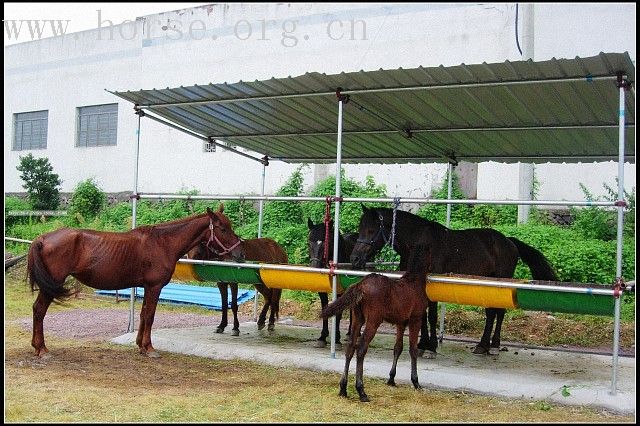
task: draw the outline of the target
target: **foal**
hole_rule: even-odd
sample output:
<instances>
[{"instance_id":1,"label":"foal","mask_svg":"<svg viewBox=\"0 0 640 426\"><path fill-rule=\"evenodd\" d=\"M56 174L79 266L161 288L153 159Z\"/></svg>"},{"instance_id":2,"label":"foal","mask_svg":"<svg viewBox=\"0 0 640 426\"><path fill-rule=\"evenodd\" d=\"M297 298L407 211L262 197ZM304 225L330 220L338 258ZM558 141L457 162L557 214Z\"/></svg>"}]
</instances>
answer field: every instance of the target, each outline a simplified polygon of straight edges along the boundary
<instances>
[{"instance_id":1,"label":"foal","mask_svg":"<svg viewBox=\"0 0 640 426\"><path fill-rule=\"evenodd\" d=\"M397 362L403 348L404 331L408 325L411 362L411 381L416 389L420 389L417 372L418 338L423 314L428 302L425 289L427 275L430 269L431 257L426 245L419 244L411 254L407 272L397 281L375 273L367 276L359 283L348 288L342 297L331 303L320 314L324 319L337 314L348 308L352 308L351 339L345 352L345 367L340 383L339 396L347 397L347 388L349 365L357 344L356 387L361 402L368 402L369 399L364 390L363 377L363 362L369 345L381 323L385 321L396 325L396 342L394 348L394 357L387 384L395 387L395 379ZM359 336L360 328L364 322L364 332Z\"/></svg>"}]
</instances>

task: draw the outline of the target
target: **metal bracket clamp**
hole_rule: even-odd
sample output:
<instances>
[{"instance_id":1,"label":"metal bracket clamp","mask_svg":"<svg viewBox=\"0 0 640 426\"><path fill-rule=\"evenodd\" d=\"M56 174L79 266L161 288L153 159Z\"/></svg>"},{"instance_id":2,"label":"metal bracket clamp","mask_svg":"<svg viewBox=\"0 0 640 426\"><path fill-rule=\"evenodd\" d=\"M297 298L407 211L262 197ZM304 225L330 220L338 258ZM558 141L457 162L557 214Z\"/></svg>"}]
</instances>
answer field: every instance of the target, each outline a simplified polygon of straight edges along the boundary
<instances>
[{"instance_id":1,"label":"metal bracket clamp","mask_svg":"<svg viewBox=\"0 0 640 426\"><path fill-rule=\"evenodd\" d=\"M349 95L345 95L341 93L343 89L340 87L339 86L336 90L336 96L338 100L343 102L345 104L349 102L350 97Z\"/></svg>"},{"instance_id":2,"label":"metal bracket clamp","mask_svg":"<svg viewBox=\"0 0 640 426\"><path fill-rule=\"evenodd\" d=\"M140 108L138 104L135 104L133 108L135 114L141 117L143 117L145 116L145 112Z\"/></svg>"},{"instance_id":3,"label":"metal bracket clamp","mask_svg":"<svg viewBox=\"0 0 640 426\"><path fill-rule=\"evenodd\" d=\"M626 90L630 90L631 86L631 82L628 79L624 78L623 73L618 71L617 76L616 87L619 88L623 88Z\"/></svg>"}]
</instances>

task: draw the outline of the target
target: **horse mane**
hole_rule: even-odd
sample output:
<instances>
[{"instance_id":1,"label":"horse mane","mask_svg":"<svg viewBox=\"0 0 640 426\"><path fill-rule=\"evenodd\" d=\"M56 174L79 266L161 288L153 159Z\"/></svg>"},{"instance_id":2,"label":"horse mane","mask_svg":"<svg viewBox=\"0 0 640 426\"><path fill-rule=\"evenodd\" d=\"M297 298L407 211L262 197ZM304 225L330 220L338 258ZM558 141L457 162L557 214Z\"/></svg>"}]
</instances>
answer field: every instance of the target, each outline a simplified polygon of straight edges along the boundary
<instances>
[{"instance_id":1,"label":"horse mane","mask_svg":"<svg viewBox=\"0 0 640 426\"><path fill-rule=\"evenodd\" d=\"M172 221L160 223L158 224L144 225L137 227L133 230L141 233L146 234L153 232L155 230L161 231L167 228L173 228L179 226L185 225L189 223L194 219L198 219L207 215L207 213L198 214L182 218L176 219Z\"/></svg>"},{"instance_id":2,"label":"horse mane","mask_svg":"<svg viewBox=\"0 0 640 426\"><path fill-rule=\"evenodd\" d=\"M438 230L445 230L449 228L437 222L426 219L407 211L397 209L396 215L397 213L397 218L402 217L404 221L407 221L412 228L415 227L417 228L422 227L429 226ZM393 208L376 207L368 210L371 214L371 218L375 218L377 222L377 215L380 213L387 215L393 216Z\"/></svg>"}]
</instances>

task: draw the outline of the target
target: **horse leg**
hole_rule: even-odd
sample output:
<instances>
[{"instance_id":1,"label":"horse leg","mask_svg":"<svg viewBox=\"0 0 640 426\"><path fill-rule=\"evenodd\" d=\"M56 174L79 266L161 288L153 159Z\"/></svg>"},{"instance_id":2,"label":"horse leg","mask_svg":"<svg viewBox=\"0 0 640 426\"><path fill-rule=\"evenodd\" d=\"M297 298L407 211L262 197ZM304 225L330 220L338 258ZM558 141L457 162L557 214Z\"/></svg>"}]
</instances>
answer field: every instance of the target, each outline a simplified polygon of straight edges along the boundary
<instances>
[{"instance_id":1,"label":"horse leg","mask_svg":"<svg viewBox=\"0 0 640 426\"><path fill-rule=\"evenodd\" d=\"M486 319L484 331L480 341L473 351L473 354L479 354L477 355L485 354L489 353L490 341L491 334L496 314L495 309L491 308L485 308Z\"/></svg>"},{"instance_id":2,"label":"horse leg","mask_svg":"<svg viewBox=\"0 0 640 426\"><path fill-rule=\"evenodd\" d=\"M33 314L33 332L31 345L35 350L35 356L42 357L48 352L48 350L45 345L43 329L43 321L49 306L54 299L49 296L45 295L41 290L32 306Z\"/></svg>"},{"instance_id":3,"label":"horse leg","mask_svg":"<svg viewBox=\"0 0 640 426\"><path fill-rule=\"evenodd\" d=\"M323 318L323 322L321 334L319 338L314 344L314 347L321 348L325 347L327 343L326 339L329 334L328 325L328 318ZM328 293L318 293L321 303L322 310L328 305Z\"/></svg>"},{"instance_id":4,"label":"horse leg","mask_svg":"<svg viewBox=\"0 0 640 426\"><path fill-rule=\"evenodd\" d=\"M415 389L422 389L418 382L417 365L418 348L417 350L418 333L420 328L420 321L419 317L410 320L408 325L409 327L409 345L410 343L409 351L411 359L411 380L413 384Z\"/></svg>"},{"instance_id":5,"label":"horse leg","mask_svg":"<svg viewBox=\"0 0 640 426\"><path fill-rule=\"evenodd\" d=\"M423 314L422 318L419 343L417 344L419 356L431 359L435 359L438 342L436 329L437 325L437 302L428 302L427 308Z\"/></svg>"},{"instance_id":6,"label":"horse leg","mask_svg":"<svg viewBox=\"0 0 640 426\"><path fill-rule=\"evenodd\" d=\"M239 330L238 309L237 299L238 291L238 283L230 283L231 293L232 296L231 307L234 318L234 324L231 335L234 336L239 336L240 332Z\"/></svg>"},{"instance_id":7,"label":"horse leg","mask_svg":"<svg viewBox=\"0 0 640 426\"><path fill-rule=\"evenodd\" d=\"M136 339L136 343L139 348L140 353L144 353L142 345L143 338L143 334L145 327L145 314L147 303L146 297L143 297L143 300L140 313L140 318L138 331Z\"/></svg>"},{"instance_id":8,"label":"horse leg","mask_svg":"<svg viewBox=\"0 0 640 426\"><path fill-rule=\"evenodd\" d=\"M389 378L386 385L396 386L395 380L397 363L399 357L402 352L403 348L403 340L404 330L407 324L396 324L396 341L394 346L392 367L389 374Z\"/></svg>"},{"instance_id":9,"label":"horse leg","mask_svg":"<svg viewBox=\"0 0 640 426\"><path fill-rule=\"evenodd\" d=\"M275 331L276 314L279 308L280 307L275 304L279 303L279 297L274 293L282 290L280 289L272 289L268 305L270 309L269 323L267 328L269 332Z\"/></svg>"},{"instance_id":10,"label":"horse leg","mask_svg":"<svg viewBox=\"0 0 640 426\"><path fill-rule=\"evenodd\" d=\"M347 389L348 377L350 362L354 354L356 347L357 336L361 325L358 318L356 318L351 321L350 327L352 327L351 332L352 339L348 342L347 347L345 351L345 365L344 369L343 374L340 381L340 387L339 396L347 397Z\"/></svg>"},{"instance_id":11,"label":"horse leg","mask_svg":"<svg viewBox=\"0 0 640 426\"><path fill-rule=\"evenodd\" d=\"M358 393L361 402L368 402L370 401L364 390L363 375L363 369L364 359L370 343L376 333L379 326L382 322L382 320L378 319L367 318L364 331L362 335L359 339L359 342L357 352L356 377L355 387Z\"/></svg>"},{"instance_id":12,"label":"horse leg","mask_svg":"<svg viewBox=\"0 0 640 426\"><path fill-rule=\"evenodd\" d=\"M489 354L493 355L497 355L499 354L501 339L500 340L501 333L501 329L502 323L507 309L501 308L496 308L496 324L495 329L490 348L489 349Z\"/></svg>"},{"instance_id":13,"label":"horse leg","mask_svg":"<svg viewBox=\"0 0 640 426\"><path fill-rule=\"evenodd\" d=\"M161 284L156 286L147 288L144 295L144 302L145 306L144 313L144 328L142 338L141 353L145 354L149 357L154 358L159 358L160 354L153 348L151 341L151 331L154 320L155 313L159 297L162 288Z\"/></svg>"},{"instance_id":14,"label":"horse leg","mask_svg":"<svg viewBox=\"0 0 640 426\"><path fill-rule=\"evenodd\" d=\"M271 297L271 292L266 286L262 285L256 285L256 287L263 296L264 300L264 304L259 316L257 323L258 330L262 330L265 326L266 320L266 315L270 305Z\"/></svg>"},{"instance_id":15,"label":"horse leg","mask_svg":"<svg viewBox=\"0 0 640 426\"><path fill-rule=\"evenodd\" d=\"M221 297L221 304L222 312L221 321L216 330L216 333L223 333L228 323L228 283L224 282L218 282L217 284Z\"/></svg>"}]
</instances>

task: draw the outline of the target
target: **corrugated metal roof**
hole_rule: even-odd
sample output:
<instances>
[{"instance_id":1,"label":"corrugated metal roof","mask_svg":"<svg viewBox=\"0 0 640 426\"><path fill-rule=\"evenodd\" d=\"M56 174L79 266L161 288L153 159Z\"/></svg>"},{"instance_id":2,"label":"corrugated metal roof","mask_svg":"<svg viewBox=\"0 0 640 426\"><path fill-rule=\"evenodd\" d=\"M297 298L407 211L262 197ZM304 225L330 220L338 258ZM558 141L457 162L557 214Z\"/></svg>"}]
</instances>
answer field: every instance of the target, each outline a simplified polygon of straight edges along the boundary
<instances>
[{"instance_id":1,"label":"corrugated metal roof","mask_svg":"<svg viewBox=\"0 0 640 426\"><path fill-rule=\"evenodd\" d=\"M162 89L110 92L162 118L205 137L210 137L272 158L290 162L335 163L338 113L336 91L339 87L348 100L344 105L342 162L349 163L445 162L451 159L470 161L537 162L564 162L618 160L618 142L619 91L616 86L616 75L621 72L633 84L636 67L626 53L602 53L594 57L540 61L507 61L500 63L352 72L333 75L309 73L296 77L274 78L262 81L199 85ZM626 159L635 163L635 99L632 91L626 91Z\"/></svg>"}]
</instances>

